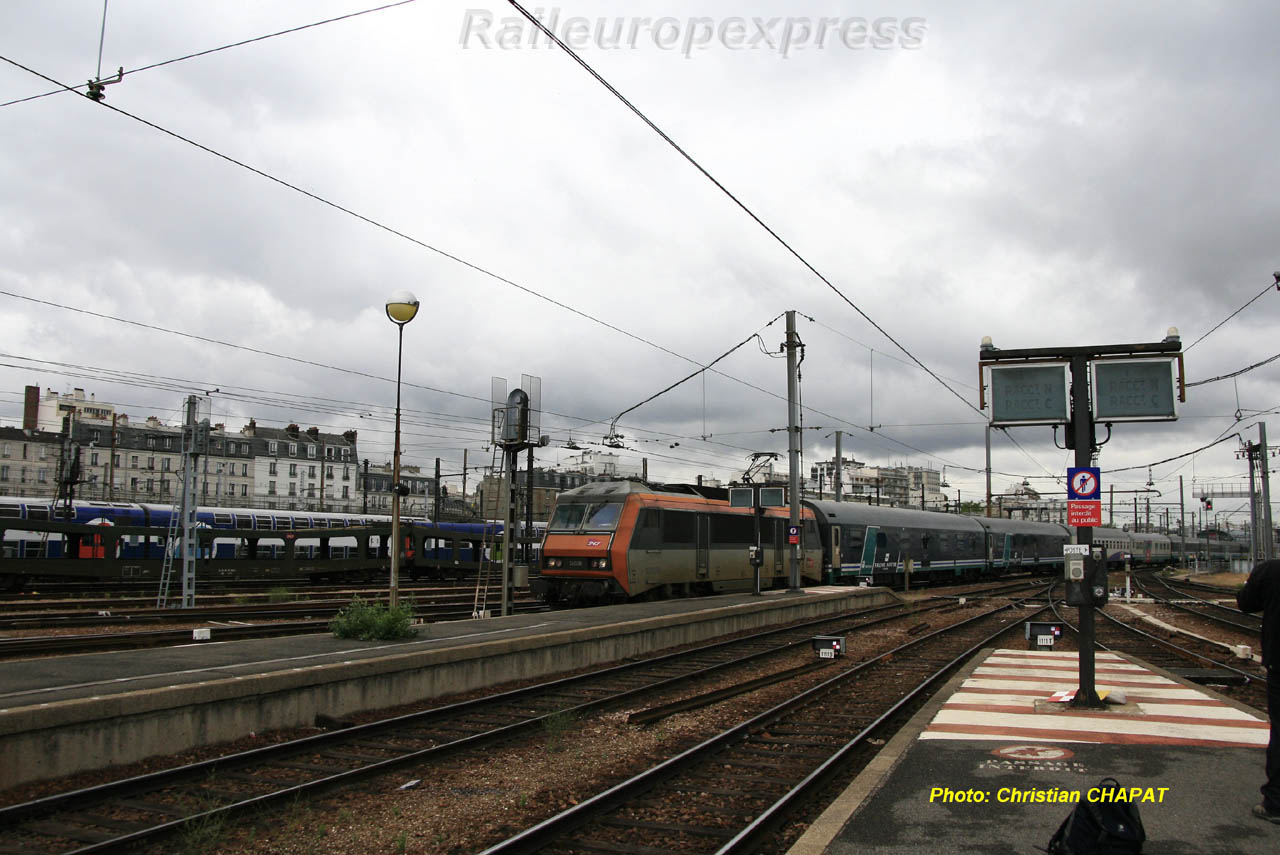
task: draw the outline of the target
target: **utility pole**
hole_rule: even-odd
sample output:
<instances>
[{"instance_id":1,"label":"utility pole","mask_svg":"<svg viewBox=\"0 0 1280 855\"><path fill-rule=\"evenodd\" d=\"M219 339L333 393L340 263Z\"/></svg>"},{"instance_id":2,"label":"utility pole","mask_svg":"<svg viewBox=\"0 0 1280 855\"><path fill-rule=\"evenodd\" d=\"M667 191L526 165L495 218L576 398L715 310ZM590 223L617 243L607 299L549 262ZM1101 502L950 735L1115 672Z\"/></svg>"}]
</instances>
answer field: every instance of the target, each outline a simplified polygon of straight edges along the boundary
<instances>
[{"instance_id":1,"label":"utility pole","mask_svg":"<svg viewBox=\"0 0 1280 855\"><path fill-rule=\"evenodd\" d=\"M527 467L524 535L527 541L523 544L523 560L526 565L531 565L533 544L528 539L533 537L533 507L535 482L534 475L534 450L531 446L527 452Z\"/></svg>"},{"instance_id":2,"label":"utility pole","mask_svg":"<svg viewBox=\"0 0 1280 855\"><path fill-rule=\"evenodd\" d=\"M368 514L368 495L369 473L370 461L367 457L363 462L362 489L362 514Z\"/></svg>"},{"instance_id":3,"label":"utility pole","mask_svg":"<svg viewBox=\"0 0 1280 855\"><path fill-rule=\"evenodd\" d=\"M1250 514L1251 540L1251 562L1255 563L1262 559L1261 538L1259 527L1258 491L1256 486L1255 457L1259 446L1246 441L1244 453L1248 460L1249 472Z\"/></svg>"},{"instance_id":4,"label":"utility pole","mask_svg":"<svg viewBox=\"0 0 1280 855\"><path fill-rule=\"evenodd\" d=\"M198 438L201 433L197 424L197 397L191 394L186 401L186 416L183 429L182 486L181 499L182 537L180 546L182 554L182 608L191 608L195 607L195 567L197 551L197 519L196 478Z\"/></svg>"},{"instance_id":5,"label":"utility pole","mask_svg":"<svg viewBox=\"0 0 1280 855\"><path fill-rule=\"evenodd\" d=\"M435 457L434 476L433 505L433 522L439 523L441 516L441 494L440 490L441 464L440 457Z\"/></svg>"},{"instance_id":6,"label":"utility pole","mask_svg":"<svg viewBox=\"0 0 1280 855\"><path fill-rule=\"evenodd\" d=\"M467 481L468 459L468 450L464 448L463 453L462 480L462 499L465 512L467 497Z\"/></svg>"},{"instance_id":7,"label":"utility pole","mask_svg":"<svg viewBox=\"0 0 1280 855\"><path fill-rule=\"evenodd\" d=\"M1274 558L1274 531L1270 503L1269 474L1269 455L1266 434L1266 427L1265 422L1259 422L1260 441L1259 456L1261 483L1261 496L1262 518L1259 523L1263 529L1263 535L1262 540L1263 546L1262 559L1267 560Z\"/></svg>"},{"instance_id":8,"label":"utility pole","mask_svg":"<svg viewBox=\"0 0 1280 855\"><path fill-rule=\"evenodd\" d=\"M113 411L112 418L110 453L108 464L108 491L107 495L108 501L114 501L114 485L115 463L117 448L117 415Z\"/></svg>"},{"instance_id":9,"label":"utility pole","mask_svg":"<svg viewBox=\"0 0 1280 855\"><path fill-rule=\"evenodd\" d=\"M843 431L838 430L834 432L836 437L835 446L836 465L834 477L834 499L837 503L842 501L842 437Z\"/></svg>"},{"instance_id":10,"label":"utility pole","mask_svg":"<svg viewBox=\"0 0 1280 855\"><path fill-rule=\"evenodd\" d=\"M801 532L801 537L790 548L790 590L800 591L800 561L802 533L800 518L800 474L799 470L800 442L797 351L802 345L796 332L794 310L787 310L786 315L786 343L788 410L789 505L789 527Z\"/></svg>"},{"instance_id":11,"label":"utility pole","mask_svg":"<svg viewBox=\"0 0 1280 855\"><path fill-rule=\"evenodd\" d=\"M1180 545L1180 563L1182 567L1187 567L1186 544L1185 505L1185 498L1183 480L1183 476L1179 475L1179 523Z\"/></svg>"},{"instance_id":12,"label":"utility pole","mask_svg":"<svg viewBox=\"0 0 1280 855\"><path fill-rule=\"evenodd\" d=\"M985 432L985 444L986 466L985 472L986 488L986 509L985 514L988 518L992 516L992 474L991 451L991 426L988 422Z\"/></svg>"}]
</instances>

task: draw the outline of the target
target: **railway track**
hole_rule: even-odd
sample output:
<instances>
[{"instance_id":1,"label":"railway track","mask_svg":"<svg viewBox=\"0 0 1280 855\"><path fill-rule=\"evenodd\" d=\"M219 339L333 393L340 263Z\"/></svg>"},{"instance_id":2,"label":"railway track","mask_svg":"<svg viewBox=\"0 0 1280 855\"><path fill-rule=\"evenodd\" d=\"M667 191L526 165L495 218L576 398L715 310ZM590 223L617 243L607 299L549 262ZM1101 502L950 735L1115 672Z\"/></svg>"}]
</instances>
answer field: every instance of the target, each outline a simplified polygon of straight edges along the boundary
<instances>
[{"instance_id":1,"label":"railway track","mask_svg":"<svg viewBox=\"0 0 1280 855\"><path fill-rule=\"evenodd\" d=\"M296 608L282 611L275 608L252 612L241 610L195 619L181 614L162 622L171 623L196 622L209 629L209 641L229 641L327 632L330 620L342 606ZM15 659L36 656L151 648L190 643L193 639L193 629L175 629L138 630L129 632L27 636L0 638L0 659ZM414 608L414 619L426 623L464 620L473 618L472 600L468 597L465 602L419 605ZM524 598L513 601L513 612L518 614L546 612L547 606L531 598ZM243 624L239 621L276 621ZM308 619L288 620L301 614ZM219 625L207 626L213 621L225 621ZM70 625L58 623L55 628Z\"/></svg>"},{"instance_id":2,"label":"railway track","mask_svg":"<svg viewBox=\"0 0 1280 855\"><path fill-rule=\"evenodd\" d=\"M669 700L708 680L733 682L734 669L763 660L786 662L779 672L792 667L799 650L808 648L814 634L846 633L889 621L918 623L922 614L957 610L951 600L940 600L913 608L898 605L868 613L820 620L705 646L395 718L365 724L109 784L0 809L0 853L106 852L168 835L197 824L292 801L407 766L423 766L465 750L481 748L503 740L540 734L550 721L581 716L655 693Z\"/></svg>"},{"instance_id":3,"label":"railway track","mask_svg":"<svg viewBox=\"0 0 1280 855\"><path fill-rule=\"evenodd\" d=\"M1266 710L1266 676L1261 666L1236 658L1221 644L1192 635L1180 634L1175 642L1170 631L1144 627L1112 614L1109 609L1099 609L1096 613L1100 618L1095 625L1095 647L1127 653L1192 681L1212 686L1218 691L1257 710ZM1060 619L1075 633L1077 629L1067 618L1059 615Z\"/></svg>"},{"instance_id":4,"label":"railway track","mask_svg":"<svg viewBox=\"0 0 1280 855\"><path fill-rule=\"evenodd\" d=\"M1135 582L1142 592L1165 605L1205 619L1225 627L1252 635L1255 645L1260 639L1262 621L1260 616L1245 613L1238 609L1188 594L1164 579L1149 573L1135 578Z\"/></svg>"},{"instance_id":5,"label":"railway track","mask_svg":"<svg viewBox=\"0 0 1280 855\"><path fill-rule=\"evenodd\" d=\"M838 775L846 776L877 752L870 740L897 730L937 687L975 653L1035 614L1008 604L932 633L848 668L836 668L832 676L795 694L788 700L486 850L484 855L542 852L558 853L607 852L655 855L672 851L730 853L785 850L788 844L787 824L815 810L816 794Z\"/></svg>"}]
</instances>

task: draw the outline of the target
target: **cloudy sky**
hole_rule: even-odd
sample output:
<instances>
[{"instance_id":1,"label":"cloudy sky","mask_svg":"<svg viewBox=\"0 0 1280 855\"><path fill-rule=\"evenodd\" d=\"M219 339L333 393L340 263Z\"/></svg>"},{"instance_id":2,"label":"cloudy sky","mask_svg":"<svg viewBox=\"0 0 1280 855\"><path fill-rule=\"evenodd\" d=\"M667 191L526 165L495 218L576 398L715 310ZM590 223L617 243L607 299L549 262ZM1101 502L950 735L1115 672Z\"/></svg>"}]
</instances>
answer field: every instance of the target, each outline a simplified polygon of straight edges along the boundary
<instances>
[{"instance_id":1,"label":"cloudy sky","mask_svg":"<svg viewBox=\"0 0 1280 855\"><path fill-rule=\"evenodd\" d=\"M580 56L779 237L773 236L569 56L539 40L508 3L412 2L194 57L182 57L371 8L355 0L189 2L124 0L100 0L6 0L0 7L0 424L20 424L23 387L83 388L131 415L176 421L184 395L210 391L215 421L359 430L362 456L390 458L397 336L382 307L393 291L412 290L423 309L404 332L405 461L486 465L490 377L541 376L545 465L569 458L566 442L597 448L615 416L746 341L707 373L625 415L616 428L657 479L739 475L752 451L785 451L784 312L799 313L806 464L831 456L840 429L846 454L872 464L932 465L967 499L983 491L985 416L978 412L978 343L987 335L1002 349L1159 341L1171 325L1181 330L1189 383L1229 374L1277 355L1280 200L1280 11L1273 3L581 2L530 7L576 45ZM1101 455L1104 489L1137 490L1153 479L1163 501L1176 501L1178 475L1197 488L1245 481L1236 438L1191 456L1187 453L1235 432L1252 439L1280 405L1280 360L1233 378L1191 387L1177 423L1119 425ZM994 490L1024 479L1052 493L1072 458L1043 426L993 434ZM101 104L62 90L99 74L126 73Z\"/></svg>"}]
</instances>

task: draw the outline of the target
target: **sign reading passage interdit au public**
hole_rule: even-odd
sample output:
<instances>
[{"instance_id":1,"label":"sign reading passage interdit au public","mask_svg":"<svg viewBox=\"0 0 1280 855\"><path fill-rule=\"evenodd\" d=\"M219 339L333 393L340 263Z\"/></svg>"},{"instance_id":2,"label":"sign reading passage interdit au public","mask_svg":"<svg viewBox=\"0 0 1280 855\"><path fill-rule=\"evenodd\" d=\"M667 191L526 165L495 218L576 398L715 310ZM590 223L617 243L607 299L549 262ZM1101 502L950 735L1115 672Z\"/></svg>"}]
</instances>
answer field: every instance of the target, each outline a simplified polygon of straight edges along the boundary
<instances>
[{"instance_id":1,"label":"sign reading passage interdit au public","mask_svg":"<svg viewBox=\"0 0 1280 855\"><path fill-rule=\"evenodd\" d=\"M1059 424L1069 421L1069 395L1068 364L1064 362L1043 362L1026 364L990 365L991 422L993 426Z\"/></svg>"},{"instance_id":2,"label":"sign reading passage interdit au public","mask_svg":"<svg viewBox=\"0 0 1280 855\"><path fill-rule=\"evenodd\" d=\"M1101 514L1100 469L1096 467L1069 467L1067 471L1068 481L1068 526L1101 526Z\"/></svg>"}]
</instances>

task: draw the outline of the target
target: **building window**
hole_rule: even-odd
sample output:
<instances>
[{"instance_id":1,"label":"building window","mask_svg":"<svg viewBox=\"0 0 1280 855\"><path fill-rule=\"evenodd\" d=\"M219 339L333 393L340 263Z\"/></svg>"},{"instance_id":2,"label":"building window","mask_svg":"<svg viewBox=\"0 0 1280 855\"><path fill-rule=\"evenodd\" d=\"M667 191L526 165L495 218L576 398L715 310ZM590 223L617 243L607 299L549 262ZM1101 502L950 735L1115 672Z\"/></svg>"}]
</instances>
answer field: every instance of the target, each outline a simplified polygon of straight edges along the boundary
<instances>
[{"instance_id":1,"label":"building window","mask_svg":"<svg viewBox=\"0 0 1280 855\"><path fill-rule=\"evenodd\" d=\"M139 459L138 455L131 455L131 468L139 468Z\"/></svg>"},{"instance_id":2,"label":"building window","mask_svg":"<svg viewBox=\"0 0 1280 855\"><path fill-rule=\"evenodd\" d=\"M95 429L90 432L90 440L93 442L100 442L101 438L100 430Z\"/></svg>"},{"instance_id":3,"label":"building window","mask_svg":"<svg viewBox=\"0 0 1280 855\"><path fill-rule=\"evenodd\" d=\"M156 443L156 437L152 436L148 436L146 439L146 446L149 448L154 448Z\"/></svg>"},{"instance_id":4,"label":"building window","mask_svg":"<svg viewBox=\"0 0 1280 855\"><path fill-rule=\"evenodd\" d=\"M316 458L316 446L308 443L307 450L307 454L308 458L312 459Z\"/></svg>"},{"instance_id":5,"label":"building window","mask_svg":"<svg viewBox=\"0 0 1280 855\"><path fill-rule=\"evenodd\" d=\"M0 468L0 481L9 481L9 465L2 465Z\"/></svg>"},{"instance_id":6,"label":"building window","mask_svg":"<svg viewBox=\"0 0 1280 855\"><path fill-rule=\"evenodd\" d=\"M41 461L47 458L47 447L43 445L39 446L38 457Z\"/></svg>"},{"instance_id":7,"label":"building window","mask_svg":"<svg viewBox=\"0 0 1280 855\"><path fill-rule=\"evenodd\" d=\"M155 469L155 456L149 456L147 463L147 468L153 470Z\"/></svg>"},{"instance_id":8,"label":"building window","mask_svg":"<svg viewBox=\"0 0 1280 855\"><path fill-rule=\"evenodd\" d=\"M289 473L290 477L296 477L298 472L298 464L292 462L289 466Z\"/></svg>"},{"instance_id":9,"label":"building window","mask_svg":"<svg viewBox=\"0 0 1280 855\"><path fill-rule=\"evenodd\" d=\"M342 488L342 495L341 493L343 499L349 499L349 486L344 485Z\"/></svg>"},{"instance_id":10,"label":"building window","mask_svg":"<svg viewBox=\"0 0 1280 855\"><path fill-rule=\"evenodd\" d=\"M160 489L161 495L167 495L169 491L169 487L170 483L168 479L162 479L160 482Z\"/></svg>"},{"instance_id":11,"label":"building window","mask_svg":"<svg viewBox=\"0 0 1280 855\"><path fill-rule=\"evenodd\" d=\"M268 495L273 496L276 494L276 481L268 481L268 489L267 491Z\"/></svg>"},{"instance_id":12,"label":"building window","mask_svg":"<svg viewBox=\"0 0 1280 855\"><path fill-rule=\"evenodd\" d=\"M315 498L316 494L314 485L309 485L307 491L307 498Z\"/></svg>"},{"instance_id":13,"label":"building window","mask_svg":"<svg viewBox=\"0 0 1280 855\"><path fill-rule=\"evenodd\" d=\"M290 482L289 487L289 496L297 496L297 486L294 482Z\"/></svg>"},{"instance_id":14,"label":"building window","mask_svg":"<svg viewBox=\"0 0 1280 855\"><path fill-rule=\"evenodd\" d=\"M311 464L308 468L308 477L314 479L316 476L316 466Z\"/></svg>"},{"instance_id":15,"label":"building window","mask_svg":"<svg viewBox=\"0 0 1280 855\"><path fill-rule=\"evenodd\" d=\"M334 450L332 446L327 446L325 449L325 455L326 459L333 459L333 452Z\"/></svg>"},{"instance_id":16,"label":"building window","mask_svg":"<svg viewBox=\"0 0 1280 855\"><path fill-rule=\"evenodd\" d=\"M269 475L277 475L277 464L275 461L271 461L268 468L269 470Z\"/></svg>"},{"instance_id":17,"label":"building window","mask_svg":"<svg viewBox=\"0 0 1280 855\"><path fill-rule=\"evenodd\" d=\"M162 467L161 465L162 471L170 471L171 467L171 458L166 457L161 460Z\"/></svg>"},{"instance_id":18,"label":"building window","mask_svg":"<svg viewBox=\"0 0 1280 855\"><path fill-rule=\"evenodd\" d=\"M241 473L242 477L248 477L248 467L247 463L242 463L241 468Z\"/></svg>"},{"instance_id":19,"label":"building window","mask_svg":"<svg viewBox=\"0 0 1280 855\"><path fill-rule=\"evenodd\" d=\"M147 492L152 492L154 488L154 479L146 479L146 488Z\"/></svg>"},{"instance_id":20,"label":"building window","mask_svg":"<svg viewBox=\"0 0 1280 855\"><path fill-rule=\"evenodd\" d=\"M112 465L115 467L119 467L121 464L121 455L118 453L114 453L112 456Z\"/></svg>"},{"instance_id":21,"label":"building window","mask_svg":"<svg viewBox=\"0 0 1280 855\"><path fill-rule=\"evenodd\" d=\"M342 477L345 482L350 480L350 466L343 466L343 475Z\"/></svg>"},{"instance_id":22,"label":"building window","mask_svg":"<svg viewBox=\"0 0 1280 855\"><path fill-rule=\"evenodd\" d=\"M268 441L268 454L272 456L278 455L278 441Z\"/></svg>"},{"instance_id":23,"label":"building window","mask_svg":"<svg viewBox=\"0 0 1280 855\"><path fill-rule=\"evenodd\" d=\"M11 456L10 448L10 444L6 441L2 446L2 451L0 451L0 456L7 458Z\"/></svg>"},{"instance_id":24,"label":"building window","mask_svg":"<svg viewBox=\"0 0 1280 855\"><path fill-rule=\"evenodd\" d=\"M326 471L325 478L332 480L334 476L334 470L332 465L326 465Z\"/></svg>"},{"instance_id":25,"label":"building window","mask_svg":"<svg viewBox=\"0 0 1280 855\"><path fill-rule=\"evenodd\" d=\"M247 497L248 491L248 484L241 484L241 497Z\"/></svg>"},{"instance_id":26,"label":"building window","mask_svg":"<svg viewBox=\"0 0 1280 855\"><path fill-rule=\"evenodd\" d=\"M173 440L172 437L165 437L163 444L164 449L171 449Z\"/></svg>"},{"instance_id":27,"label":"building window","mask_svg":"<svg viewBox=\"0 0 1280 855\"><path fill-rule=\"evenodd\" d=\"M288 449L290 457L296 457L298 449L297 443L289 443Z\"/></svg>"},{"instance_id":28,"label":"building window","mask_svg":"<svg viewBox=\"0 0 1280 855\"><path fill-rule=\"evenodd\" d=\"M99 453L96 451L92 451L90 454L90 465L97 466L99 463Z\"/></svg>"}]
</instances>

